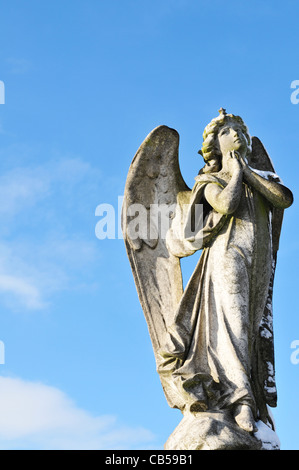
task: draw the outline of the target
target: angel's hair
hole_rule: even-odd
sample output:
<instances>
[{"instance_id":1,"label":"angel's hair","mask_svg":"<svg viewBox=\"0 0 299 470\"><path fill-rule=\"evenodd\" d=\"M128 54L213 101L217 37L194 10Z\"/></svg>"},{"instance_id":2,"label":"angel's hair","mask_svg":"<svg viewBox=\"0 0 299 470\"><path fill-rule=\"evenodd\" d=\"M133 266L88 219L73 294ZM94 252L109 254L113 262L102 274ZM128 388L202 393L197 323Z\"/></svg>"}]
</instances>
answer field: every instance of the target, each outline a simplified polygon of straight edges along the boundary
<instances>
[{"instance_id":1,"label":"angel's hair","mask_svg":"<svg viewBox=\"0 0 299 470\"><path fill-rule=\"evenodd\" d=\"M222 164L221 165L222 156L217 143L217 137L218 133L223 126L233 122L238 123L242 131L245 136L247 141L248 153L252 152L251 151L251 138L247 127L241 117L230 114L226 114L225 110L220 109L220 115L213 119L206 127L203 134L203 141L202 148L199 152L203 157L206 164L204 168L199 173L207 173L216 172L220 171Z\"/></svg>"}]
</instances>

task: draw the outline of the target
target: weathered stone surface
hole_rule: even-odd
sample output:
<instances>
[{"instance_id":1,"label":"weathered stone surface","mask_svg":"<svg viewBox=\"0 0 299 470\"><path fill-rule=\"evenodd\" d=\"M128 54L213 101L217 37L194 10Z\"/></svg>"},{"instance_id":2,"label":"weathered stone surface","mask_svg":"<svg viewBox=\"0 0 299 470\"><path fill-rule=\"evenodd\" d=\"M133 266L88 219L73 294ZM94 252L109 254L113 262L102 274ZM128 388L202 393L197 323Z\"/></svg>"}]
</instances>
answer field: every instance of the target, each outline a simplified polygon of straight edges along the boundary
<instances>
[{"instance_id":1,"label":"weathered stone surface","mask_svg":"<svg viewBox=\"0 0 299 470\"><path fill-rule=\"evenodd\" d=\"M257 138L251 138L242 119L220 109L220 115L205 128L201 153L206 163L197 176L192 191L186 184L181 174L178 159L179 136L175 130L162 126L153 130L140 147L131 164L126 184L122 219L124 238L138 293L151 336L158 371L169 406L182 410L184 418L167 442L166 449L225 449L245 448L250 449L279 447L276 437L270 436L274 428L267 406L276 406L277 397L275 379L272 304L272 292L283 211L293 203L292 191L282 185L262 144ZM193 254L202 249L201 256L187 285L183 288L180 259ZM259 436L266 436L269 442Z\"/></svg>"},{"instance_id":2,"label":"weathered stone surface","mask_svg":"<svg viewBox=\"0 0 299 470\"><path fill-rule=\"evenodd\" d=\"M261 430L254 434L242 430L228 413L212 412L204 412L200 413L192 413L185 415L177 427L170 436L164 446L165 450L279 450L279 441L275 432L271 430L263 423L258 423Z\"/></svg>"}]
</instances>

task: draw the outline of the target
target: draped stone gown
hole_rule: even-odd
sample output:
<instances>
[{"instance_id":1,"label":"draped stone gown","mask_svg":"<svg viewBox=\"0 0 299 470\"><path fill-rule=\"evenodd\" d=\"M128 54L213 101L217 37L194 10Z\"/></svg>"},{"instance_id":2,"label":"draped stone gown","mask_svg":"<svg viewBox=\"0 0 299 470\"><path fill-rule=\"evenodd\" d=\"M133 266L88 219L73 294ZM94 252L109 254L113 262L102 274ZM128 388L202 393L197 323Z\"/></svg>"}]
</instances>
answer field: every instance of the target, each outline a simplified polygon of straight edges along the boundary
<instances>
[{"instance_id":1,"label":"draped stone gown","mask_svg":"<svg viewBox=\"0 0 299 470\"><path fill-rule=\"evenodd\" d=\"M219 410L226 409L238 404L249 404L255 415L257 411L253 372L252 371L255 358L258 329L266 303L271 273L272 258L271 237L271 209L266 199L243 182L241 199L237 209L233 214L223 217L222 227L203 250L198 263L189 281L175 315L173 324L169 328L161 355L163 359L159 369L161 375L170 376L190 411ZM194 201L197 194L203 194L203 188L208 184L217 184L225 187L227 183L219 173L213 176L201 175L196 178L196 183L193 189Z\"/></svg>"}]
</instances>

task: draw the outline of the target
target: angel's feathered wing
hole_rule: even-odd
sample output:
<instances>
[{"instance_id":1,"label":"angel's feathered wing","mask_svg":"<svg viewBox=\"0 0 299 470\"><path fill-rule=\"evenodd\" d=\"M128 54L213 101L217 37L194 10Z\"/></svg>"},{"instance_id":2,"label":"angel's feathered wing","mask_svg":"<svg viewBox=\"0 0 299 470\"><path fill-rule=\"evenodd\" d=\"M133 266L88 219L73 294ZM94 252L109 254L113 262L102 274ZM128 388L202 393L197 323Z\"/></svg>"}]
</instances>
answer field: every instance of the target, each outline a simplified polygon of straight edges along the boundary
<instances>
[{"instance_id":1,"label":"angel's feathered wing","mask_svg":"<svg viewBox=\"0 0 299 470\"><path fill-rule=\"evenodd\" d=\"M272 274L269 287L268 297L260 327L259 335L256 354L257 360L254 369L259 383L260 391L264 396L266 403L274 408L277 403L277 392L275 378L274 347L273 324L272 299L273 295L273 287L279 241L283 217L283 209L272 208L272 257L273 261L272 268ZM262 143L257 137L253 137L252 142L252 165L255 169L269 173L270 178L275 178L275 171L272 163Z\"/></svg>"},{"instance_id":2,"label":"angel's feathered wing","mask_svg":"<svg viewBox=\"0 0 299 470\"><path fill-rule=\"evenodd\" d=\"M179 195L191 195L191 191L182 178L178 160L179 135L175 130L164 126L159 126L148 135L138 150L130 166L125 187L122 220L123 235L139 298L147 323L158 368L159 365L159 351L163 344L164 336L168 326L172 324L176 309L183 293L182 275L179 258L171 254L167 248L165 234L158 225L159 221L159 210L162 225L168 222L170 226ZM162 378L162 383L167 400L171 407L177 400L170 386L164 383ZM140 227L136 222L135 209L141 223L147 227Z\"/></svg>"}]
</instances>

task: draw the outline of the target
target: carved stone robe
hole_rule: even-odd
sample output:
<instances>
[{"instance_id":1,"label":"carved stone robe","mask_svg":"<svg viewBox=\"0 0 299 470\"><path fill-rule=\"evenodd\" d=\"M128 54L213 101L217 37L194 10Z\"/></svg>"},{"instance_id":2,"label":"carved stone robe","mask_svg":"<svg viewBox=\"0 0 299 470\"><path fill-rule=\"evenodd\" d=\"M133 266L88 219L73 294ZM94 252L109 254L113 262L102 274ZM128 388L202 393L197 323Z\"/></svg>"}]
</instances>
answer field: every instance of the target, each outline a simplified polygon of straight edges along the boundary
<instances>
[{"instance_id":1,"label":"carved stone robe","mask_svg":"<svg viewBox=\"0 0 299 470\"><path fill-rule=\"evenodd\" d=\"M226 409L237 404L249 404L256 416L263 400L258 384L259 338L259 328L266 304L271 276L272 258L271 235L271 206L263 196L243 182L241 199L236 211L230 215L221 215L215 212L204 199L204 189L207 184L217 184L225 188L227 182L218 172L211 175L201 175L197 177L192 196L193 203L202 203L205 211L203 233L204 248L194 272L187 285L175 315L173 325L168 328L164 345L160 352L162 360L159 366L159 372L164 379L171 380L191 411L217 410Z\"/></svg>"}]
</instances>

